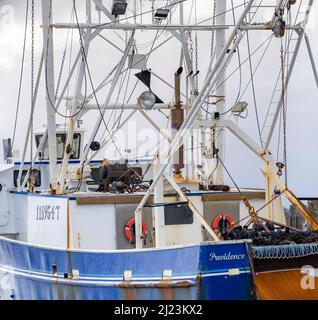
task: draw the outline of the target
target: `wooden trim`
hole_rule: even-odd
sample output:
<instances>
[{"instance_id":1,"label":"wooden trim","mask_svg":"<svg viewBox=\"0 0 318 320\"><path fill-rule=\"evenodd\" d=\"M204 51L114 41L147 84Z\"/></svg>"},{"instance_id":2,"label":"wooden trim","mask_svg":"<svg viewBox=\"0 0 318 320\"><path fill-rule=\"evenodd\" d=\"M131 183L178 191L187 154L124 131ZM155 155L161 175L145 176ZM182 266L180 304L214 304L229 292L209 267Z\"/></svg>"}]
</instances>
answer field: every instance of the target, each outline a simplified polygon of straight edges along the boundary
<instances>
[{"instance_id":1,"label":"wooden trim","mask_svg":"<svg viewBox=\"0 0 318 320\"><path fill-rule=\"evenodd\" d=\"M137 194L103 194L105 195L87 196L80 196L75 199L78 205L118 204L139 204L144 196L141 194L135 195ZM232 192L224 193L218 193L216 192L212 194L202 194L202 202L219 201L238 201L242 200L242 195L238 193L230 193ZM243 192L243 196L247 199L265 199L265 192ZM165 198L177 197L177 194L166 194ZM151 195L147 204L154 204L153 197Z\"/></svg>"},{"instance_id":2,"label":"wooden trim","mask_svg":"<svg viewBox=\"0 0 318 320\"><path fill-rule=\"evenodd\" d=\"M76 201L78 205L89 205L108 204L138 204L142 201L143 195L133 195L125 194L123 195L114 195L96 196L78 197L77 196ZM147 203L152 205L153 201L153 197L152 195Z\"/></svg>"},{"instance_id":3,"label":"wooden trim","mask_svg":"<svg viewBox=\"0 0 318 320\"><path fill-rule=\"evenodd\" d=\"M242 200L242 196L243 197L250 200L251 199L265 199L265 192L252 192L248 193L243 191L243 195L242 195L238 193L232 193L228 192L230 193L223 193L217 194L219 193L212 194L202 195L202 200L203 202L216 201L238 201Z\"/></svg>"}]
</instances>

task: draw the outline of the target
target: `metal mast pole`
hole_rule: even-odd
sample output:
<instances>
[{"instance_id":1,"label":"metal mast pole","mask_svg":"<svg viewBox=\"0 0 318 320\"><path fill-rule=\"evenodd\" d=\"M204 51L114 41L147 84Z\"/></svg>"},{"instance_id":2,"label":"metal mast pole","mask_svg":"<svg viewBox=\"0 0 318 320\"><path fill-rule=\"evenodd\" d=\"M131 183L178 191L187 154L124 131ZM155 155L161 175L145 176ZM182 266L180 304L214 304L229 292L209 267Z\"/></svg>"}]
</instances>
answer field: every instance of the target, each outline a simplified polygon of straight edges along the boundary
<instances>
[{"instance_id":1,"label":"metal mast pole","mask_svg":"<svg viewBox=\"0 0 318 320\"><path fill-rule=\"evenodd\" d=\"M65 150L62 164L58 181L58 185L57 194L64 194L65 177L67 172L68 165L72 154L72 149L73 137L77 120L82 115L78 114L80 115L69 118L67 137L65 145ZM75 95L72 105L71 111L71 115L76 114L79 106L83 103L81 93L83 83L85 75L86 62L90 41L91 33L91 29L88 29L85 33L83 37L84 41L83 47L82 58L79 71L76 88ZM91 0L86 0L86 19L87 23L91 23Z\"/></svg>"},{"instance_id":2,"label":"metal mast pole","mask_svg":"<svg viewBox=\"0 0 318 320\"><path fill-rule=\"evenodd\" d=\"M314 75L317 87L318 87L318 74L314 58L313 53L312 51L310 42L307 34L305 34L305 40L309 56L312 67L312 68Z\"/></svg>"},{"instance_id":3,"label":"metal mast pole","mask_svg":"<svg viewBox=\"0 0 318 320\"><path fill-rule=\"evenodd\" d=\"M224 69L217 84L218 89L216 91L216 110L220 115L220 119L224 118L222 115L225 111L226 80L225 82L226 75L226 69ZM225 14L227 6L227 1L221 0L217 0L215 3L216 6L215 11L215 25L225 25L226 21L226 16ZM215 49L216 61L220 57L224 49L226 40L225 35L225 29L217 29L215 32ZM225 144L225 130L220 130L217 135L216 142L217 147L219 150L218 156L224 164L225 152L224 154ZM224 185L224 179L223 166L219 163L215 171L214 184Z\"/></svg>"},{"instance_id":4,"label":"metal mast pole","mask_svg":"<svg viewBox=\"0 0 318 320\"><path fill-rule=\"evenodd\" d=\"M53 44L53 34L51 25L52 21L52 0L42 0L42 10L43 32L43 43L44 53L45 73L46 101L47 109L47 120L48 140L49 152L50 174L50 188L52 193L55 193L56 185L56 165L57 161L56 144L56 114L54 109L55 103L54 75L54 67Z\"/></svg>"}]
</instances>

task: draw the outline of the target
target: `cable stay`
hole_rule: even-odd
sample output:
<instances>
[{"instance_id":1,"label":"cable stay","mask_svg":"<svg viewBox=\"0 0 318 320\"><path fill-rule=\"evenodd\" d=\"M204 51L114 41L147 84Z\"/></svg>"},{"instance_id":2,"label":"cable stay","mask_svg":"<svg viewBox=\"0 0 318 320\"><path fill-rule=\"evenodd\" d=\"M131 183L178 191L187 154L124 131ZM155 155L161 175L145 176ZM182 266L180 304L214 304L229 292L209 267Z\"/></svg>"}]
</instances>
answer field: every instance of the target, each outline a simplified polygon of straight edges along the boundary
<instances>
[{"instance_id":1,"label":"cable stay","mask_svg":"<svg viewBox=\"0 0 318 320\"><path fill-rule=\"evenodd\" d=\"M273 92L267 109L265 119L261 129L262 139L265 150L267 150L269 146L270 141L273 134L274 126L279 115L279 111L282 105L282 99L281 76L281 70L280 70L276 79ZM288 63L284 65L285 73L285 86L288 87L289 81L294 68L295 63L303 37L303 29L300 29L300 31L291 30L289 35L287 35L285 47L286 47L284 60ZM306 13L305 4L300 0L295 16L294 21L294 25L305 26L307 22L305 20L307 16ZM288 55L291 59L286 59Z\"/></svg>"},{"instance_id":2,"label":"cable stay","mask_svg":"<svg viewBox=\"0 0 318 320\"><path fill-rule=\"evenodd\" d=\"M29 8L29 0L27 0L26 4L25 17L24 31L23 42L23 46L21 64L19 80L18 92L16 108L15 115L15 119L13 129L12 140L11 145L11 149L9 152L9 156L13 157L12 156L12 153L14 146L16 136L16 132L18 119L20 104L21 92L22 88L22 84L24 69L25 55L26 49L27 29L28 24Z\"/></svg>"}]
</instances>

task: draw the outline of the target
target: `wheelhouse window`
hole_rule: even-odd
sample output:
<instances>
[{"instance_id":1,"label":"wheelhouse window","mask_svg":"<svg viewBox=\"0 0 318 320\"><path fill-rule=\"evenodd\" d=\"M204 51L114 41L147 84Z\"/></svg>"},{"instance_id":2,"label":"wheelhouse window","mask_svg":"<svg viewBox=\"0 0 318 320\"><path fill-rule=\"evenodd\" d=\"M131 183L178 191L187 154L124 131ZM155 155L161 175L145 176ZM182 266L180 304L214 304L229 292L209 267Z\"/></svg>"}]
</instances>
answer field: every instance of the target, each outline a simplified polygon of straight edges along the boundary
<instances>
[{"instance_id":1,"label":"wheelhouse window","mask_svg":"<svg viewBox=\"0 0 318 320\"><path fill-rule=\"evenodd\" d=\"M63 159L64 152L67 135L66 133L57 133L56 135L56 139L57 159L59 160ZM72 152L71 159L79 159L80 155L81 138L81 134L78 133L74 133L73 137ZM39 153L39 159L42 160L49 160L48 140L46 137L45 146L43 150L43 151ZM37 148L39 145L43 135L42 134L40 135L36 135L35 137Z\"/></svg>"},{"instance_id":2,"label":"wheelhouse window","mask_svg":"<svg viewBox=\"0 0 318 320\"><path fill-rule=\"evenodd\" d=\"M41 171L39 170L35 170L33 171L34 173L35 183L35 187L40 187L41 185ZM19 170L14 170L13 177L14 186L16 187L18 186L17 179L18 181ZM29 170L23 170L22 173L21 179L21 183L23 182ZM27 187L27 183L23 186L21 187Z\"/></svg>"}]
</instances>

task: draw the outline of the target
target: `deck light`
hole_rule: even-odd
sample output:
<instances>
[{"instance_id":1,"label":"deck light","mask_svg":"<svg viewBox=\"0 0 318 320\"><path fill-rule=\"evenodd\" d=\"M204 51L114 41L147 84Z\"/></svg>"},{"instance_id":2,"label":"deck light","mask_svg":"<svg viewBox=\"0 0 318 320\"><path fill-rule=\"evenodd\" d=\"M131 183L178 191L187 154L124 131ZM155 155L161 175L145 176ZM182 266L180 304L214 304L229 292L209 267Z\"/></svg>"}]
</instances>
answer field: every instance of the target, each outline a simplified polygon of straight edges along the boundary
<instances>
[{"instance_id":1,"label":"deck light","mask_svg":"<svg viewBox=\"0 0 318 320\"><path fill-rule=\"evenodd\" d=\"M244 101L240 101L235 104L235 105L232 109L232 113L236 113L239 114L245 111L248 106L248 103Z\"/></svg>"},{"instance_id":2,"label":"deck light","mask_svg":"<svg viewBox=\"0 0 318 320\"><path fill-rule=\"evenodd\" d=\"M167 9L159 8L161 9L157 9L154 15L154 18L158 20L165 20L167 18L170 11L171 10Z\"/></svg>"},{"instance_id":3,"label":"deck light","mask_svg":"<svg viewBox=\"0 0 318 320\"><path fill-rule=\"evenodd\" d=\"M146 91L142 93L139 98L138 101L139 106L143 109L149 110L155 105L156 101L156 96L150 91Z\"/></svg>"},{"instance_id":4,"label":"deck light","mask_svg":"<svg viewBox=\"0 0 318 320\"><path fill-rule=\"evenodd\" d=\"M114 0L113 2L112 11L112 15L113 15L117 17L119 15L124 15L126 12L127 7L127 3L126 0Z\"/></svg>"}]
</instances>

